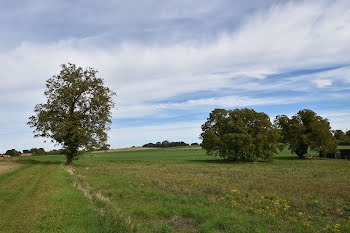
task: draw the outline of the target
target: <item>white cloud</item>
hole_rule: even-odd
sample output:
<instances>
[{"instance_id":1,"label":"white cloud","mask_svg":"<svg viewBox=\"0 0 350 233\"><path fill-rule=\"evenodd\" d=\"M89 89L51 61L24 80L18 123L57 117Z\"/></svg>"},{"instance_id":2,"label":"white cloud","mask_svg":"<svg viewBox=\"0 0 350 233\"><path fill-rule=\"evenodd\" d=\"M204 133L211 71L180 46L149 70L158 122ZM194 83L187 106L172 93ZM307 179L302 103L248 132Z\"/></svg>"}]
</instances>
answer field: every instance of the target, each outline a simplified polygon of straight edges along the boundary
<instances>
[{"instance_id":1,"label":"white cloud","mask_svg":"<svg viewBox=\"0 0 350 233\"><path fill-rule=\"evenodd\" d=\"M58 65L64 62L69 61L82 65L89 65L97 67L101 72L119 91L119 96L142 101L139 95L140 91L149 98L156 96L156 98L177 94L187 91L214 89L225 86L230 78L247 76L261 78L267 75L293 69L343 63L349 60L350 56L348 42L350 35L349 24L350 4L345 1L335 1L331 3L323 1L308 3L291 3L274 7L266 12L264 11L252 17L237 31L232 34L223 35L214 42L199 44L195 41L190 41L164 47L125 43L117 46L110 50L93 47L79 47L79 40L63 41L46 45L37 45L29 43L24 43L19 47L0 56L6 86L12 86L32 84L33 80L42 82L59 69ZM166 85L171 86L158 97L154 90L158 88L165 89Z\"/></svg>"},{"instance_id":2,"label":"white cloud","mask_svg":"<svg viewBox=\"0 0 350 233\"><path fill-rule=\"evenodd\" d=\"M332 84L332 80L326 79L319 79L315 80L311 80L316 84L317 87L322 88L329 86L333 85Z\"/></svg>"},{"instance_id":3,"label":"white cloud","mask_svg":"<svg viewBox=\"0 0 350 233\"><path fill-rule=\"evenodd\" d=\"M273 97L257 98L253 98L245 96L223 96L225 97L202 98L203 99L189 100L184 102L174 103L150 104L134 105L130 105L120 106L114 110L114 114L115 118L137 118L154 115L165 117L161 114L169 110L192 110L194 109L198 111L205 107L209 107L213 108L217 107L222 108L235 108L251 106L270 105L283 104L287 104L298 103L304 99L301 97L295 97L277 98Z\"/></svg>"},{"instance_id":4,"label":"white cloud","mask_svg":"<svg viewBox=\"0 0 350 233\"><path fill-rule=\"evenodd\" d=\"M344 111L332 111L324 112L321 114L319 114L323 117L328 118L328 119L330 122L332 129L335 130L340 129L344 131L350 130L350 111L346 111L342 110Z\"/></svg>"},{"instance_id":5,"label":"white cloud","mask_svg":"<svg viewBox=\"0 0 350 233\"><path fill-rule=\"evenodd\" d=\"M38 148L45 148L46 150L50 150L55 148L54 144L50 142L44 143L42 142L45 140L38 138L33 138L33 135L30 130L21 130L24 128L20 125L21 129L12 129L11 131L3 132L5 131L0 132L1 141L0 142L0 153L4 153L8 150L10 149L14 149L22 151L25 149Z\"/></svg>"}]
</instances>

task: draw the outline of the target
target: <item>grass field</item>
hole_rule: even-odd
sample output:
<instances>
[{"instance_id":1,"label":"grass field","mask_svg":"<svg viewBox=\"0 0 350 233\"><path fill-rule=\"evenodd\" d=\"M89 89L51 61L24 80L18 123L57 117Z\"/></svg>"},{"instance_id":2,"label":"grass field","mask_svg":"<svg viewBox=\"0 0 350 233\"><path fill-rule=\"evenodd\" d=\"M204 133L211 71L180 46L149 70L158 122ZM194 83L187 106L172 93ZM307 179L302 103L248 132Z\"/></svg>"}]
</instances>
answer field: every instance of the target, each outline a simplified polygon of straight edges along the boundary
<instances>
[{"instance_id":1,"label":"grass field","mask_svg":"<svg viewBox=\"0 0 350 233\"><path fill-rule=\"evenodd\" d=\"M0 171L0 232L350 232L350 161L318 158L299 160L287 150L283 151L271 162L247 163L228 163L216 158L207 157L202 149L175 148L177 149L130 150L94 153L83 157L68 168L62 167L63 156L34 156L13 161L8 159L0 160L0 167L8 167Z\"/></svg>"}]
</instances>

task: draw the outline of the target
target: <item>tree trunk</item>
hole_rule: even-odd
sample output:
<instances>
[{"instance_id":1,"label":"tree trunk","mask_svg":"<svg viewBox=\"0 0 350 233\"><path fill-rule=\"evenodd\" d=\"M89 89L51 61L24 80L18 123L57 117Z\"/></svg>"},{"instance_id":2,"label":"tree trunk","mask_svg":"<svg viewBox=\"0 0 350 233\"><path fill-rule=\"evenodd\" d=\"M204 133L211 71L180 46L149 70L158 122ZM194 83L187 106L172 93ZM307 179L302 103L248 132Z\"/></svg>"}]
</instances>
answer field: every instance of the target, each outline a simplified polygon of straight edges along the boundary
<instances>
[{"instance_id":1,"label":"tree trunk","mask_svg":"<svg viewBox=\"0 0 350 233\"><path fill-rule=\"evenodd\" d=\"M73 156L71 155L67 155L67 160L65 164L66 166L71 165L71 164L73 160Z\"/></svg>"},{"instance_id":2,"label":"tree trunk","mask_svg":"<svg viewBox=\"0 0 350 233\"><path fill-rule=\"evenodd\" d=\"M69 146L65 149L66 160L67 158L65 165L71 165L72 162L75 157L77 157L78 153L77 147L76 147L73 145Z\"/></svg>"}]
</instances>

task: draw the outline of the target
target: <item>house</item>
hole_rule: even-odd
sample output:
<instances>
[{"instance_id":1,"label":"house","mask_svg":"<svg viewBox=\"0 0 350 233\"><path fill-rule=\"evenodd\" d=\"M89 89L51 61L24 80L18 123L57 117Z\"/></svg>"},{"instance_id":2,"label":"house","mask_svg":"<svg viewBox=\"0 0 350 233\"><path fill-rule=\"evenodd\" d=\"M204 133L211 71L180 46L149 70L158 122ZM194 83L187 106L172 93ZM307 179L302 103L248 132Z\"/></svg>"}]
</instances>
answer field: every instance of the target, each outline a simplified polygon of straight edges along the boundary
<instances>
[{"instance_id":1,"label":"house","mask_svg":"<svg viewBox=\"0 0 350 233\"><path fill-rule=\"evenodd\" d=\"M350 149L339 149L339 156L340 154L339 158L344 159L350 159Z\"/></svg>"},{"instance_id":2,"label":"house","mask_svg":"<svg viewBox=\"0 0 350 233\"><path fill-rule=\"evenodd\" d=\"M332 154L328 154L327 157L328 158L344 159L350 159L350 149L338 149L338 151Z\"/></svg>"},{"instance_id":3,"label":"house","mask_svg":"<svg viewBox=\"0 0 350 233\"><path fill-rule=\"evenodd\" d=\"M18 156L32 156L32 153L23 153Z\"/></svg>"}]
</instances>

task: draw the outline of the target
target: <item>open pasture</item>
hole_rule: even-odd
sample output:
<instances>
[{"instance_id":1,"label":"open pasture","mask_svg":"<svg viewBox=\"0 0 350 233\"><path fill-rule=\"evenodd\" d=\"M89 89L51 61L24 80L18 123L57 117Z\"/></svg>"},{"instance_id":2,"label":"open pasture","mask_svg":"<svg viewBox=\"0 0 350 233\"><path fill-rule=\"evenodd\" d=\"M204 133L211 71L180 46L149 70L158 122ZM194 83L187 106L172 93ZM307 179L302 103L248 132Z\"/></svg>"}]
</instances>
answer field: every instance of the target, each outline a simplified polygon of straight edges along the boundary
<instances>
[{"instance_id":1,"label":"open pasture","mask_svg":"<svg viewBox=\"0 0 350 233\"><path fill-rule=\"evenodd\" d=\"M230 163L214 158L205 156L205 152L199 148L195 149L182 148L108 152L90 154L77 161L69 168L62 167L63 156L35 156L14 161L16 167L0 174L0 217L1 232L227 232L350 232L350 161L318 158L299 160L287 150L282 151L272 162L246 163L239 162ZM0 164L7 163L11 160L3 159Z\"/></svg>"}]
</instances>

